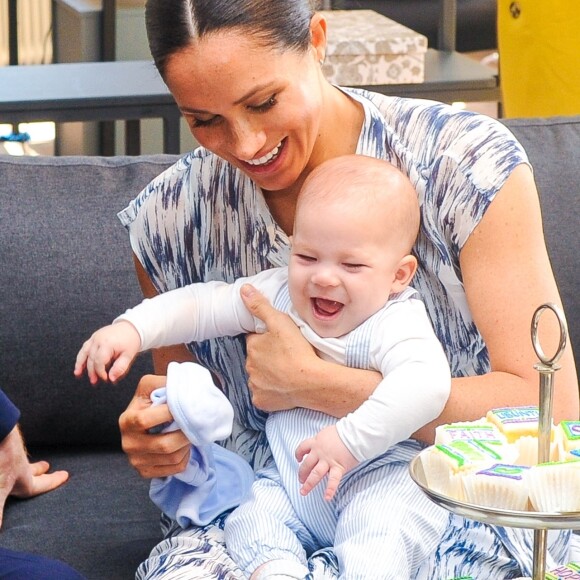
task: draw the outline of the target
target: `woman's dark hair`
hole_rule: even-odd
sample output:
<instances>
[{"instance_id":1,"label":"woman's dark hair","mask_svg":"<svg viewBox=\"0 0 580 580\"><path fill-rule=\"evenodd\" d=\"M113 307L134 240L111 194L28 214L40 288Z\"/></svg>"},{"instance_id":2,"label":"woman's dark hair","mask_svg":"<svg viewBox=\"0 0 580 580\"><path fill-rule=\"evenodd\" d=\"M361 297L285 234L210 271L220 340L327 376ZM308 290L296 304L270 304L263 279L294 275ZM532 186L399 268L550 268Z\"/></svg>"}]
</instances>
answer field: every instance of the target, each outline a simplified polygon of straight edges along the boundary
<instances>
[{"instance_id":1,"label":"woman's dark hair","mask_svg":"<svg viewBox=\"0 0 580 580\"><path fill-rule=\"evenodd\" d=\"M165 76L165 67L168 57L205 35L227 29L243 29L268 45L282 49L306 51L310 41L310 21L315 10L317 0L146 0L146 26L150 50L155 64L161 75Z\"/></svg>"}]
</instances>

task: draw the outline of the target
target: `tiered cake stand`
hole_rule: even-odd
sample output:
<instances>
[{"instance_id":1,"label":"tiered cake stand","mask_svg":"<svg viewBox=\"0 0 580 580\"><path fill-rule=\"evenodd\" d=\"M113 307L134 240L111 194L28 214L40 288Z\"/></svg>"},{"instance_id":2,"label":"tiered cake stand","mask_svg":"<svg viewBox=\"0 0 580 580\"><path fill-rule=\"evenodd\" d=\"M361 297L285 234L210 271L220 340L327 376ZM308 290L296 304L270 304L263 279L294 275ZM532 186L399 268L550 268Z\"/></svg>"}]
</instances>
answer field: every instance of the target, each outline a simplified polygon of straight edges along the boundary
<instances>
[{"instance_id":1,"label":"tiered cake stand","mask_svg":"<svg viewBox=\"0 0 580 580\"><path fill-rule=\"evenodd\" d=\"M432 501L444 508L458 515L485 523L509 527L534 529L533 566L533 580L544 580L546 571L547 530L551 530L580 528L580 512L560 513L549 513L529 511L516 511L490 508L458 501L429 489L421 464L421 455L427 450L424 450L410 462L410 473L413 480ZM540 376L538 463L544 462L549 460L554 378L554 373L560 368L557 364L565 349L568 338L567 324L563 313L558 306L550 303L540 306L535 312L531 326L532 342L536 353L540 360L535 366ZM555 314L560 326L560 341L556 353L550 358L545 355L538 338L538 325L540 317L545 310L550 310Z\"/></svg>"}]
</instances>

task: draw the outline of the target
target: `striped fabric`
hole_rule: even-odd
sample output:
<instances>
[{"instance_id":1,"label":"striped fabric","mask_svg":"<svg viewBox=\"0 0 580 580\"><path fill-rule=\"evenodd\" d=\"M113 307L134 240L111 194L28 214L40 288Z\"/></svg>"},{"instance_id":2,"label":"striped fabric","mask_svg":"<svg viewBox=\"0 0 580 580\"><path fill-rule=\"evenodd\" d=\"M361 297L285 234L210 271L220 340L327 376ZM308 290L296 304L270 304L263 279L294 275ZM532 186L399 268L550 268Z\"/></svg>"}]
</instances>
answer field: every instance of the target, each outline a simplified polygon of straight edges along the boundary
<instances>
[{"instance_id":1,"label":"striped fabric","mask_svg":"<svg viewBox=\"0 0 580 580\"><path fill-rule=\"evenodd\" d=\"M385 455L367 463L346 475L333 501L325 502L322 498L323 487L317 488L299 502L297 486L288 484L288 475L296 480L296 470L290 467L292 445L301 438L297 436L285 446L288 456L278 471L274 466L259 471L252 499L234 512L226 522L226 537L235 559L245 571L252 572L257 566L271 559L290 560L307 564L308 556L324 547L333 545L336 558L342 577L355 579L413 577L420 564L436 550L441 535L446 530L449 514L431 502L412 481L408 473L408 460L418 452L419 444L410 440L396 445ZM323 417L329 425L334 419L316 412L301 409L297 412L282 412L291 425L277 428L285 432L296 427L299 418L303 424L320 425ZM279 450L274 446L276 458Z\"/></svg>"},{"instance_id":2,"label":"striped fabric","mask_svg":"<svg viewBox=\"0 0 580 580\"><path fill-rule=\"evenodd\" d=\"M388 160L407 174L417 190L422 212L422 228L414 250L421 264L413 283L423 298L437 335L448 356L453 376L479 375L489 370L489 357L469 311L460 275L459 252L514 167L528 161L524 151L505 127L489 118L432 102L391 97L353 89L347 92L364 105L365 119L356 152ZM119 216L129 231L132 247L159 292L199 281L234 279L288 263L288 240L271 215L260 191L244 174L201 147L187 155L149 184ZM409 578L440 580L469 573L477 578L512 578L531 573L530 533L520 530L500 530L447 514L443 529L438 507L422 502L421 534L438 536L432 552ZM189 346L199 361L214 372L235 409L235 426L227 447L240 453L257 469L265 466L271 457L264 433L266 415L252 406L244 366L244 339L239 337L210 340ZM184 530L168 524L165 538L138 571L138 578L243 578L223 547L223 518L213 526ZM336 556L327 548L309 558L313 578L336 578ZM555 533L548 558L548 567L566 560L569 532ZM406 572L393 562L379 578L406 578ZM385 513L404 522L404 514L397 513L395 502L386 505ZM413 552L405 556L406 561L417 562Z\"/></svg>"}]
</instances>

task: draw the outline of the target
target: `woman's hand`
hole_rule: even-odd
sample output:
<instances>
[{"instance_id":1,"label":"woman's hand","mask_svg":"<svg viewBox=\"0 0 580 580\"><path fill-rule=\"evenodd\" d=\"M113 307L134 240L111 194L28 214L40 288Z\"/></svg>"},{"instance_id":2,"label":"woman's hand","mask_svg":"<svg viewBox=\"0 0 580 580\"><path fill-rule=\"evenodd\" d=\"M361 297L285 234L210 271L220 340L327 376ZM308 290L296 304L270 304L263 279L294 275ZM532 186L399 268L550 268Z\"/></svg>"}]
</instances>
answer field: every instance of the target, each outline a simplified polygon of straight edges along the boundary
<instances>
[{"instance_id":1,"label":"woman's hand","mask_svg":"<svg viewBox=\"0 0 580 580\"><path fill-rule=\"evenodd\" d=\"M120 417L119 422L122 440L122 446L131 464L143 478L165 477L182 472L185 468L189 459L190 449L190 443L181 430L163 434L150 434L149 429L173 420L167 404L152 406L150 397L153 390L166 385L166 377L155 375L146 375L140 381L133 399Z\"/></svg>"},{"instance_id":2,"label":"woman's hand","mask_svg":"<svg viewBox=\"0 0 580 580\"><path fill-rule=\"evenodd\" d=\"M320 411L336 417L342 417L359 407L374 390L382 378L381 373L351 368L321 359L288 316L274 309L262 294L249 285L245 285L241 291L243 301L250 312L265 323L266 329L265 333L249 335L246 340L247 348L246 370L249 376L249 386L255 406L269 412L297 407L302 407Z\"/></svg>"},{"instance_id":3,"label":"woman's hand","mask_svg":"<svg viewBox=\"0 0 580 580\"><path fill-rule=\"evenodd\" d=\"M250 312L266 324L266 332L258 334L249 334L246 339L247 353L246 369L249 376L249 387L252 394L252 401L256 407L269 412L293 408L299 405L294 391L304 388L306 369L317 364L319 360L313 348L306 340L289 316L273 308L266 298L250 285L246 285L240 290L244 303Z\"/></svg>"}]
</instances>

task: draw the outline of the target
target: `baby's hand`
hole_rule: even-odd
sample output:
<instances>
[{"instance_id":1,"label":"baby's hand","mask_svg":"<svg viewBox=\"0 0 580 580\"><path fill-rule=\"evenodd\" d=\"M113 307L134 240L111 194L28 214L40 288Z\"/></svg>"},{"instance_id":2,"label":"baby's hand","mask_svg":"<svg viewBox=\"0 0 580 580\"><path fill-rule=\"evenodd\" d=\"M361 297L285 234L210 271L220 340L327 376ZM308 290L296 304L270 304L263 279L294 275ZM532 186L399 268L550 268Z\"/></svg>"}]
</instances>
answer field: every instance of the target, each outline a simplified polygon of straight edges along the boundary
<instances>
[{"instance_id":1,"label":"baby's hand","mask_svg":"<svg viewBox=\"0 0 580 580\"><path fill-rule=\"evenodd\" d=\"M132 324L126 321L120 321L102 328L97 331L84 343L77 356L73 375L80 377L86 369L90 384L96 384L99 379L114 383L124 376L130 368L133 360L140 349L141 343L140 335Z\"/></svg>"},{"instance_id":2,"label":"baby's hand","mask_svg":"<svg viewBox=\"0 0 580 580\"><path fill-rule=\"evenodd\" d=\"M299 480L302 485L300 493L306 496L328 473L328 481L324 497L328 502L332 499L344 474L358 465L358 461L350 452L341 439L335 426L330 426L323 429L314 437L303 441L296 450L296 458L301 464L299 470Z\"/></svg>"}]
</instances>

